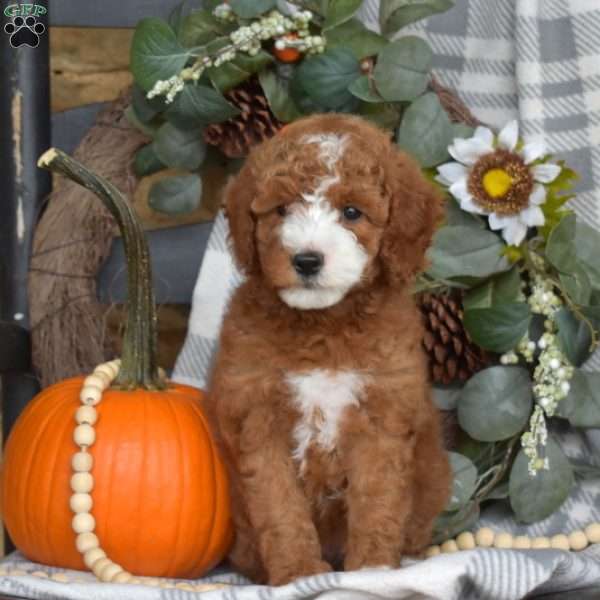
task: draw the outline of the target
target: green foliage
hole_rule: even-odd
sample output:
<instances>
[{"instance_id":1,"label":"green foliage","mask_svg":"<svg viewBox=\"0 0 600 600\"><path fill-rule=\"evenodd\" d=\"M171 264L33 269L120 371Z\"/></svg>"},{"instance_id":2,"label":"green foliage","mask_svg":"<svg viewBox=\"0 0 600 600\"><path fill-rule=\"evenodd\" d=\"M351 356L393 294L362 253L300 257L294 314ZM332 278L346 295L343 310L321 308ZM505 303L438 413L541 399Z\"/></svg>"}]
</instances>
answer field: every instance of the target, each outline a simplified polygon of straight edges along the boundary
<instances>
[{"instance_id":1,"label":"green foliage","mask_svg":"<svg viewBox=\"0 0 600 600\"><path fill-rule=\"evenodd\" d=\"M132 87L132 105L138 119L142 122L146 124L150 123L165 107L163 100L160 98L148 99L145 92L137 85L135 83Z\"/></svg>"},{"instance_id":2,"label":"green foliage","mask_svg":"<svg viewBox=\"0 0 600 600\"><path fill-rule=\"evenodd\" d=\"M450 464L453 472L453 483L451 493L446 510L449 511L455 511L465 506L471 498L475 490L477 477L477 469L470 459L456 452L448 452Z\"/></svg>"},{"instance_id":3,"label":"green foliage","mask_svg":"<svg viewBox=\"0 0 600 600\"><path fill-rule=\"evenodd\" d=\"M265 69L259 73L259 80L273 114L281 121L285 123L295 120L302 115L295 105L288 91L288 84L282 79L278 77L274 71Z\"/></svg>"},{"instance_id":4,"label":"green foliage","mask_svg":"<svg viewBox=\"0 0 600 600\"><path fill-rule=\"evenodd\" d=\"M579 366L585 362L590 355L591 349L591 332L589 326L574 315L572 311L564 307L555 313L554 320L558 329L557 334L559 346L568 359L570 363L575 366Z\"/></svg>"},{"instance_id":5,"label":"green foliage","mask_svg":"<svg viewBox=\"0 0 600 600\"><path fill-rule=\"evenodd\" d=\"M570 381L570 391L566 398L559 403L557 411L558 415L568 419L573 426L580 427L600 427L600 373L583 371L579 369L576 369L573 376Z\"/></svg>"},{"instance_id":6,"label":"green foliage","mask_svg":"<svg viewBox=\"0 0 600 600\"><path fill-rule=\"evenodd\" d=\"M451 511L442 513L436 520L434 527L434 534L433 543L441 543L468 529L473 526L479 517L480 513L479 501L471 501L457 511Z\"/></svg>"},{"instance_id":7,"label":"green foliage","mask_svg":"<svg viewBox=\"0 0 600 600\"><path fill-rule=\"evenodd\" d=\"M457 277L467 276L472 277L486 277L507 270L509 266L508 262L501 254L504 244L497 235L489 231L469 226L445 226L436 232L432 246L428 252L428 257L432 264L427 273L436 279L446 280Z\"/></svg>"},{"instance_id":8,"label":"green foliage","mask_svg":"<svg viewBox=\"0 0 600 600\"><path fill-rule=\"evenodd\" d=\"M550 233L548 237L546 248L546 258L553 266L561 272L568 273L574 269L577 261L576 250L574 243L576 228L576 218L574 214L569 214L562 219Z\"/></svg>"},{"instance_id":9,"label":"green foliage","mask_svg":"<svg viewBox=\"0 0 600 600\"><path fill-rule=\"evenodd\" d=\"M433 93L426 93L414 101L406 110L398 130L397 141L399 146L414 156L424 168L440 164L449 158L448 147L454 138L454 130L448 115L442 106L437 95Z\"/></svg>"},{"instance_id":10,"label":"green foliage","mask_svg":"<svg viewBox=\"0 0 600 600\"><path fill-rule=\"evenodd\" d=\"M361 22L356 19L350 19L344 23L328 30L325 35L328 48L344 47L352 51L358 60L378 54L389 42L386 38L366 28Z\"/></svg>"},{"instance_id":11,"label":"green foliage","mask_svg":"<svg viewBox=\"0 0 600 600\"><path fill-rule=\"evenodd\" d=\"M585 305L590 301L592 290L590 281L586 271L580 263L576 263L570 272L566 273L560 273L559 278L563 288L574 303L581 305Z\"/></svg>"},{"instance_id":12,"label":"green foliage","mask_svg":"<svg viewBox=\"0 0 600 600\"><path fill-rule=\"evenodd\" d=\"M549 516L562 505L570 493L574 479L572 467L559 446L552 437L548 437L544 455L548 458L549 470L541 469L535 476L531 476L528 471L528 458L522 449L518 454L511 470L509 482L509 492L510 502L518 520L525 523L532 523L543 519Z\"/></svg>"},{"instance_id":13,"label":"green foliage","mask_svg":"<svg viewBox=\"0 0 600 600\"><path fill-rule=\"evenodd\" d=\"M479 229L484 229L486 226L484 220L476 214L466 212L461 209L459 204L455 198L447 194L446 201L446 225L451 226L456 226L475 227Z\"/></svg>"},{"instance_id":14,"label":"green foliage","mask_svg":"<svg viewBox=\"0 0 600 600\"><path fill-rule=\"evenodd\" d=\"M554 181L546 185L547 195L546 201L541 207L544 213L545 219L545 225L539 229L542 236L547 239L551 231L558 225L562 218L568 215L571 211L563 207L575 195L570 193L576 182L579 177L577 173L564 165L564 161L556 161L562 167L562 171Z\"/></svg>"},{"instance_id":15,"label":"green foliage","mask_svg":"<svg viewBox=\"0 0 600 600\"><path fill-rule=\"evenodd\" d=\"M165 80L179 73L186 64L190 56L189 51L181 46L172 28L165 22L156 18L146 18L139 22L134 33L131 49L130 62L130 67L136 82L146 91L150 90L158 80Z\"/></svg>"},{"instance_id":16,"label":"green foliage","mask_svg":"<svg viewBox=\"0 0 600 600\"><path fill-rule=\"evenodd\" d=\"M354 96L365 102L372 103L380 103L384 102L383 98L378 93L374 87L373 82L368 76L364 75L354 80L350 85L348 89Z\"/></svg>"},{"instance_id":17,"label":"green foliage","mask_svg":"<svg viewBox=\"0 0 600 600\"><path fill-rule=\"evenodd\" d=\"M200 177L194 173L189 175L177 176L165 178L158 181L151 187L149 194L149 205L156 211L172 215L184 214L195 210L199 205L202 193L202 183Z\"/></svg>"},{"instance_id":18,"label":"green foliage","mask_svg":"<svg viewBox=\"0 0 600 600\"><path fill-rule=\"evenodd\" d=\"M276 0L229 0L229 4L234 12L240 17L244 19L248 19L259 16L263 13L274 8L276 4Z\"/></svg>"},{"instance_id":19,"label":"green foliage","mask_svg":"<svg viewBox=\"0 0 600 600\"><path fill-rule=\"evenodd\" d=\"M168 122L161 126L156 135L153 145L154 150L158 159L164 164L170 167L186 169L187 170L196 170L202 163L206 154L206 146L202 134L202 130L197 128L180 129Z\"/></svg>"},{"instance_id":20,"label":"green foliage","mask_svg":"<svg viewBox=\"0 0 600 600\"><path fill-rule=\"evenodd\" d=\"M346 22L352 18L362 3L362 0L328 0L325 19L323 26L323 31L327 32L329 30Z\"/></svg>"},{"instance_id":21,"label":"green foliage","mask_svg":"<svg viewBox=\"0 0 600 600\"><path fill-rule=\"evenodd\" d=\"M575 251L580 263L584 269L588 277L591 286L596 290L600 290L600 232L584 223L577 221L574 243L575 243Z\"/></svg>"},{"instance_id":22,"label":"green foliage","mask_svg":"<svg viewBox=\"0 0 600 600\"><path fill-rule=\"evenodd\" d=\"M381 29L385 34L390 35L409 24L430 16L437 13L443 12L451 8L454 4L453 0L381 0L380 7L379 18Z\"/></svg>"},{"instance_id":23,"label":"green foliage","mask_svg":"<svg viewBox=\"0 0 600 600\"><path fill-rule=\"evenodd\" d=\"M407 36L384 47L379 54L373 74L377 90L386 101L412 101L424 92L428 84L433 54L428 44L420 38L413 36Z\"/></svg>"},{"instance_id":24,"label":"green foliage","mask_svg":"<svg viewBox=\"0 0 600 600\"><path fill-rule=\"evenodd\" d=\"M526 425L532 409L532 386L529 374L525 369L519 367L495 366L483 370L471 377L465 385L458 401L458 418L460 426L473 438L480 441L491 442L507 439L520 432Z\"/></svg>"},{"instance_id":25,"label":"green foliage","mask_svg":"<svg viewBox=\"0 0 600 600\"><path fill-rule=\"evenodd\" d=\"M350 112L358 106L358 100L348 91L348 86L361 75L359 63L355 56L349 49L338 47L319 55L304 59L301 65L296 70L294 79L298 87L316 107L326 112L333 111Z\"/></svg>"},{"instance_id":26,"label":"green foliage","mask_svg":"<svg viewBox=\"0 0 600 600\"><path fill-rule=\"evenodd\" d=\"M228 102L219 92L208 86L207 85L187 85L177 97L167 112L166 117L183 127L196 127L208 124L221 122L239 114L239 110Z\"/></svg>"},{"instance_id":27,"label":"green foliage","mask_svg":"<svg viewBox=\"0 0 600 600\"><path fill-rule=\"evenodd\" d=\"M488 350L499 353L503 353L513 349L528 331L531 318L531 312L528 304L524 302L511 302L485 308L474 308L465 310L463 319L465 327L474 342Z\"/></svg>"},{"instance_id":28,"label":"green foliage","mask_svg":"<svg viewBox=\"0 0 600 600\"><path fill-rule=\"evenodd\" d=\"M455 410L459 398L462 391L462 387L458 385L453 384L448 386L438 385L434 385L432 388L433 399L438 409L446 411Z\"/></svg>"},{"instance_id":29,"label":"green foliage","mask_svg":"<svg viewBox=\"0 0 600 600\"><path fill-rule=\"evenodd\" d=\"M148 144L141 147L136 153L134 157L133 170L138 177L142 177L153 173L166 167L165 165L158 157L155 151L154 144Z\"/></svg>"},{"instance_id":30,"label":"green foliage","mask_svg":"<svg viewBox=\"0 0 600 600\"><path fill-rule=\"evenodd\" d=\"M197 10L180 21L178 37L183 46L190 48L205 45L216 37L226 33L226 27L224 27L223 22L215 18L212 13L206 10Z\"/></svg>"},{"instance_id":31,"label":"green foliage","mask_svg":"<svg viewBox=\"0 0 600 600\"><path fill-rule=\"evenodd\" d=\"M517 267L514 267L510 270L495 276L487 280L483 283L469 290L465 295L463 299L463 307L467 310L474 308L489 308L495 305L517 301L519 297L521 284L521 278L520 273Z\"/></svg>"},{"instance_id":32,"label":"green foliage","mask_svg":"<svg viewBox=\"0 0 600 600\"><path fill-rule=\"evenodd\" d=\"M273 62L273 58L271 54L261 49L255 56L251 56L240 53L231 61L223 64L218 67L212 67L207 70L207 74L213 84L219 91L223 93L235 87L257 73L261 73L265 68Z\"/></svg>"}]
</instances>

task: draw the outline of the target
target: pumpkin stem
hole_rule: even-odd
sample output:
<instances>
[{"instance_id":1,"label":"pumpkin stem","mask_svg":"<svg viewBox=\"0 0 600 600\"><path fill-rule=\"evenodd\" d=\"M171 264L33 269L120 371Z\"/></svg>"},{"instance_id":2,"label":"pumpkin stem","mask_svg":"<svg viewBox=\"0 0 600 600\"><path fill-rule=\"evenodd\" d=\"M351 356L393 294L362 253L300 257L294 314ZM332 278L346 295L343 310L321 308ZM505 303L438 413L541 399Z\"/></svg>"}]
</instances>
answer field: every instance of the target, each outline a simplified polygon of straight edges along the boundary
<instances>
[{"instance_id":1,"label":"pumpkin stem","mask_svg":"<svg viewBox=\"0 0 600 600\"><path fill-rule=\"evenodd\" d=\"M115 219L122 235L127 265L127 288L128 292L126 325L124 333L120 372L115 382L115 387L126 389L134 389L140 387L148 389L164 389L165 381L160 377L156 360L156 310L153 291L151 267L147 242L142 227L134 210L118 189L105 179L95 174L74 159L57 149L51 148L42 155L37 163L39 167L58 172L94 193L103 203Z\"/></svg>"}]
</instances>

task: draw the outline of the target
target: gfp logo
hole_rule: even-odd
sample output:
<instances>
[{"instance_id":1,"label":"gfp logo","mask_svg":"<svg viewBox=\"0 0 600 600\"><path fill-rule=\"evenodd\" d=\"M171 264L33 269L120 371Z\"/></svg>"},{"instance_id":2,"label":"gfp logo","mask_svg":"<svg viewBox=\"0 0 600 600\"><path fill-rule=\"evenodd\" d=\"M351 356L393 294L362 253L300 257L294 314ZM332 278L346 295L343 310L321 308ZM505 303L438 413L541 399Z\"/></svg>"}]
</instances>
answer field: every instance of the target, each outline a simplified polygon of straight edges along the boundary
<instances>
[{"instance_id":1,"label":"gfp logo","mask_svg":"<svg viewBox=\"0 0 600 600\"><path fill-rule=\"evenodd\" d=\"M47 9L43 6L32 4L13 4L6 7L4 11L4 15L12 20L4 25L4 30L10 37L10 43L12 47L17 48L24 45L34 48L38 46L39 42L39 36L43 34L45 30L44 24L38 21L37 17L46 14Z\"/></svg>"}]
</instances>

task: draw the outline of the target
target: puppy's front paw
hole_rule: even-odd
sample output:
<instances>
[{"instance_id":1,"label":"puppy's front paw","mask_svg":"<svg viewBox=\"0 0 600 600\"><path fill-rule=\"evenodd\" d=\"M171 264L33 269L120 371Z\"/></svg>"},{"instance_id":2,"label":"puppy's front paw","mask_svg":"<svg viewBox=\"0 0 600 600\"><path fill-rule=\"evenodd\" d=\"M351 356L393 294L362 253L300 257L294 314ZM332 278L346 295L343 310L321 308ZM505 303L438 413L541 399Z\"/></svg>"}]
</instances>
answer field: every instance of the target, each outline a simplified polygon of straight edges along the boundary
<instances>
[{"instance_id":1,"label":"puppy's front paw","mask_svg":"<svg viewBox=\"0 0 600 600\"><path fill-rule=\"evenodd\" d=\"M333 571L330 564L321 560L304 560L295 564L283 566L272 570L269 576L269 584L275 586L284 585L293 581L301 577L305 577L318 574Z\"/></svg>"}]
</instances>

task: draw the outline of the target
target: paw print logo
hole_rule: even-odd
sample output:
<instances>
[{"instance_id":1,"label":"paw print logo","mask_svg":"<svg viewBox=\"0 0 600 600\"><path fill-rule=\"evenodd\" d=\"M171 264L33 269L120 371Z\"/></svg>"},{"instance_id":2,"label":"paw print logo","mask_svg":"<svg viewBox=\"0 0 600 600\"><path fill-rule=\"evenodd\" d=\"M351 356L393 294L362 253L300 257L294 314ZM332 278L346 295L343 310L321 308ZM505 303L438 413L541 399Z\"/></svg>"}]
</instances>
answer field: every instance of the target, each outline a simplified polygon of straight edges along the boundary
<instances>
[{"instance_id":1,"label":"paw print logo","mask_svg":"<svg viewBox=\"0 0 600 600\"><path fill-rule=\"evenodd\" d=\"M12 47L17 48L24 45L34 48L38 46L39 42L39 36L43 34L45 30L44 23L38 22L35 17L30 15L25 18L21 16L15 16L12 21L4 25L4 30L10 37L10 43Z\"/></svg>"}]
</instances>

